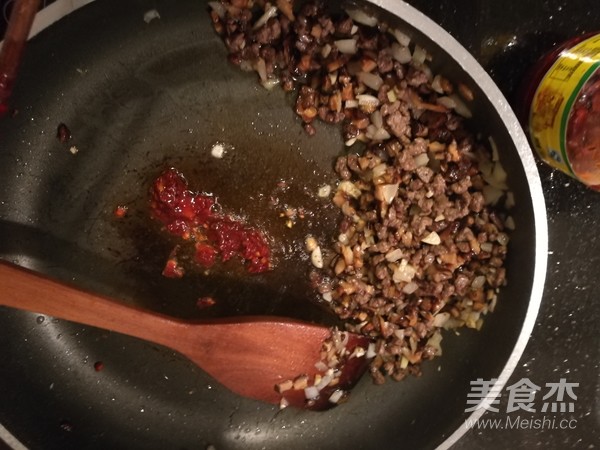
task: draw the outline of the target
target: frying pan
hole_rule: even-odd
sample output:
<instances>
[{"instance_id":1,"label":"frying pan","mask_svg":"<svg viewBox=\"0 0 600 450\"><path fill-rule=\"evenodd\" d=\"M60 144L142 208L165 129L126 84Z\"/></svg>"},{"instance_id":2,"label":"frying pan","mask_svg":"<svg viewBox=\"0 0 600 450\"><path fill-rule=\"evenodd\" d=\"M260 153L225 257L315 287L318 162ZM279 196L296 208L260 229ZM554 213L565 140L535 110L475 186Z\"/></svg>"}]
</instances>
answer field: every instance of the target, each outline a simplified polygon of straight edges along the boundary
<instances>
[{"instance_id":1,"label":"frying pan","mask_svg":"<svg viewBox=\"0 0 600 450\"><path fill-rule=\"evenodd\" d=\"M292 110L293 98L279 90L265 91L252 75L227 64L225 49L212 30L205 3L196 1L97 0L61 20L30 41L12 100L18 112L0 124L0 256L49 275L171 315L190 318L251 314L280 314L333 325L337 321L313 303L306 276L311 264L301 253L303 238L309 232L326 241L336 228L336 211L315 194L319 186L335 182L331 163L344 148L338 128L317 125L317 136L307 137ZM0 348L2 352L0 420L3 429L28 448L145 448L309 448L448 447L465 432L466 402L471 380L497 378L501 388L522 353L537 313L545 275L547 236L544 202L535 164L521 129L503 97L474 59L451 37L423 15L402 2L377 0L370 6L431 52L433 72L443 71L450 79L464 81L475 93L473 128L496 139L517 203L507 266L509 285L502 290L497 307L480 332L465 330L444 335L444 355L423 365L423 376L377 386L364 376L347 403L323 413L278 408L234 396L178 354L134 339L34 314L0 308ZM215 193L228 210L264 227L273 239L279 269L264 275L247 277L235 265L207 275L199 273L174 282L159 275L172 244L147 217L146 196L149 183L162 169L172 166L181 170L196 189ZM282 205L305 208L307 215L290 229L279 215ZM56 140L57 124L66 123L73 136L67 144ZM198 310L195 299L208 294L218 300L213 308ZM210 148L219 141L228 148L223 159L212 158ZM130 213L123 221L112 214L117 205L128 205ZM149 9L156 9L161 17L147 24L142 18ZM94 362L103 361L104 371L94 371Z\"/></svg>"}]
</instances>

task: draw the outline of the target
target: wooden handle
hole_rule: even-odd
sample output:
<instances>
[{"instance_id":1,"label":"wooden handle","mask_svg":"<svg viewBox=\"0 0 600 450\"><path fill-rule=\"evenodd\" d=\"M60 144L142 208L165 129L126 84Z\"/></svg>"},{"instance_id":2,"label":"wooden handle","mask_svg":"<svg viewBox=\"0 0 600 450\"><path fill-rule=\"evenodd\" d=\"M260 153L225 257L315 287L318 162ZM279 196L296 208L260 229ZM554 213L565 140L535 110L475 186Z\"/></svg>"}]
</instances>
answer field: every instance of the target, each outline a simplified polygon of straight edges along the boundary
<instances>
[{"instance_id":1,"label":"wooden handle","mask_svg":"<svg viewBox=\"0 0 600 450\"><path fill-rule=\"evenodd\" d=\"M24 47L31 28L35 15L39 8L40 0L16 0L12 10L9 22L0 53L0 116L4 114L8 110L6 103L10 95L20 62Z\"/></svg>"},{"instance_id":2,"label":"wooden handle","mask_svg":"<svg viewBox=\"0 0 600 450\"><path fill-rule=\"evenodd\" d=\"M164 345L171 344L174 336L184 327L184 323L162 315L131 306L125 305L101 296L50 279L33 271L0 261L0 305L49 315L53 317L114 331Z\"/></svg>"}]
</instances>

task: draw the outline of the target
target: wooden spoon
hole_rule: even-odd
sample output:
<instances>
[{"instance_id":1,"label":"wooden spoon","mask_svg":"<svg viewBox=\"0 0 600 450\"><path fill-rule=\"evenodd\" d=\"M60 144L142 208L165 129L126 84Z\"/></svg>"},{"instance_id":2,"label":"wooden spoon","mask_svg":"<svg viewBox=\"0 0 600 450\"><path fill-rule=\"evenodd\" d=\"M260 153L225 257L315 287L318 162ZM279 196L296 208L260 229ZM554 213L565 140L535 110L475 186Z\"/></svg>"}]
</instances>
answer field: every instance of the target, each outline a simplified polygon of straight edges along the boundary
<instances>
[{"instance_id":1,"label":"wooden spoon","mask_svg":"<svg viewBox=\"0 0 600 450\"><path fill-rule=\"evenodd\" d=\"M190 322L172 318L115 301L48 278L29 270L4 262L0 262L0 305L43 314L136 337L168 347L184 355L223 385L239 395L279 405L283 396L275 390L275 384L306 374L312 377L317 371L315 365L320 359L320 352L323 342L330 334L330 328L279 317L241 317L224 320L214 320ZM356 383L366 368L367 362L364 357L350 359L343 367L338 387L347 391ZM307 406L303 390L283 392L289 405L314 409L326 409L334 405L325 396L329 391L324 390L318 401ZM366 349L368 342L367 337L351 334L346 348L351 351L358 345Z\"/></svg>"},{"instance_id":2,"label":"wooden spoon","mask_svg":"<svg viewBox=\"0 0 600 450\"><path fill-rule=\"evenodd\" d=\"M16 0L14 4L0 52L0 117L4 116L8 111L8 102L21 60L26 41L30 31L35 15L39 8L40 0Z\"/></svg>"}]
</instances>

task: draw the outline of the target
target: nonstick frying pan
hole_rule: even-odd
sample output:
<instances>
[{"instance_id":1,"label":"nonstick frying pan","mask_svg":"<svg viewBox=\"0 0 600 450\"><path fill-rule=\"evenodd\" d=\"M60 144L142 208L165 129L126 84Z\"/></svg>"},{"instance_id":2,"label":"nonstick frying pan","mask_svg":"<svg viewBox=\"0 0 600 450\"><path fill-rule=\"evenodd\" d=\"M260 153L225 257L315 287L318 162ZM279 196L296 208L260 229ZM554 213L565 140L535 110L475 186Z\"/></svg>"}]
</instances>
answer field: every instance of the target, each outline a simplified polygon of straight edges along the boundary
<instances>
[{"instance_id":1,"label":"nonstick frying pan","mask_svg":"<svg viewBox=\"0 0 600 450\"><path fill-rule=\"evenodd\" d=\"M313 303L306 275L310 265L299 249L308 231L326 240L336 227L336 211L315 194L319 186L335 182L331 163L344 148L339 129L322 125L314 137L307 137L292 109L293 98L279 90L266 91L258 85L254 74L242 72L228 64L224 47L212 30L205 2L198 1L97 0L51 26L30 42L12 100L17 112L0 123L0 256L57 278L168 314L187 318L251 314L278 314L334 325L337 321ZM33 314L0 308L0 348L2 352L0 424L26 446L33 449L102 448L271 448L364 448L393 447L428 448L451 445L464 431L466 401L471 380L498 378L500 386L506 381L523 350L539 305L546 266L547 236L543 197L535 165L519 125L496 87L468 53L439 27L405 3L379 0L372 7L399 26L433 54L432 69L467 84L475 94L473 126L484 135L494 135L517 202L508 266L508 285L501 293L497 308L479 333L468 330L445 335L443 356L423 365L423 376L375 387L367 376L354 390L350 401L324 413L278 408L233 396L181 356L134 339ZM275 241L279 270L252 278L235 269L198 274L174 282L159 275L172 244L147 217L146 202L149 183L163 169L172 165L180 169L197 189L215 193L230 211L264 227ZM307 216L288 229L270 197L290 206L306 208ZM195 300L205 294L219 299L215 307L199 311ZM68 125L73 137L66 145L55 137L59 123ZM223 160L211 157L210 148L217 142L228 148ZM112 213L117 205L129 206L127 220L117 221ZM146 24L143 14L155 8L161 17ZM103 371L93 369L96 361L103 361Z\"/></svg>"}]
</instances>

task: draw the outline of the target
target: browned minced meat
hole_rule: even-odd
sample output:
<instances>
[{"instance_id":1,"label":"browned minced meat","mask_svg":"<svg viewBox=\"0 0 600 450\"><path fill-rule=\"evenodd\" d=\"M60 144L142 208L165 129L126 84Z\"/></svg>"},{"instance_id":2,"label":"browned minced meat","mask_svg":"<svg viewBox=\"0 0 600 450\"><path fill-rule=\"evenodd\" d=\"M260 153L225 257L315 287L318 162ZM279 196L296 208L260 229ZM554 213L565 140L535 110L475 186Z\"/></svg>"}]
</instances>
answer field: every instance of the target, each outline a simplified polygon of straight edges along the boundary
<instances>
[{"instance_id":1,"label":"browned minced meat","mask_svg":"<svg viewBox=\"0 0 600 450\"><path fill-rule=\"evenodd\" d=\"M370 144L366 152L358 158L358 166L366 168L349 178L363 191L358 199L338 190L334 201L344 214L343 236L335 246L336 257L332 264L336 277L330 285L332 292L332 307L339 316L351 322L350 330L366 334L380 340L380 350L372 365L372 373L376 381L381 382L386 374L398 379L418 370L416 366L401 367L403 357L413 364L436 354L426 343L434 330L434 316L442 310L458 317L462 311L483 311L496 294L495 290L505 283L505 271L502 265L506 252L505 241L497 239L505 230L491 219L491 209L484 205L483 195L471 187L483 181L472 160L466 161L468 175L453 183L450 154L446 152L437 173L427 166L418 167L406 163L421 145L401 145L396 139L383 144ZM381 187L398 184L398 191L390 203L378 196ZM342 178L347 177L348 156L338 157L335 167ZM373 168L382 164L385 168L385 174L374 181ZM435 232L441 242L430 244L421 242ZM477 287L476 277L485 277L485 282ZM349 261L343 257L349 253L353 256ZM401 269L405 264L409 271Z\"/></svg>"},{"instance_id":2,"label":"browned minced meat","mask_svg":"<svg viewBox=\"0 0 600 450\"><path fill-rule=\"evenodd\" d=\"M263 84L270 87L275 79L288 91L298 88L295 110L309 134L315 134L314 120L342 124L343 139L349 144L357 140L367 144L361 155L351 154L337 158L334 169L347 186L338 190L333 199L343 215L329 271L311 272L311 281L319 293L329 293L331 310L347 322L347 329L373 337L376 346L370 374L378 384L388 375L399 381L408 373L419 373L419 362L436 356L439 346L432 342L443 322L479 328L482 315L493 309L498 288L505 284L504 262L507 250L506 211L489 205L482 192L488 183L479 167L483 159L490 165L490 153L465 126L465 120L437 99L455 91L450 81L440 77L435 87L428 67L413 61L402 63L395 59L392 46L399 46L385 22L372 27L356 23L346 14L330 15L322 2L309 1L290 10L290 1L222 0L223 9L211 12L216 31L223 37L233 63L258 72ZM337 47L336 40L356 39L356 53L343 53ZM267 10L275 13L261 26L254 26Z\"/></svg>"}]
</instances>

